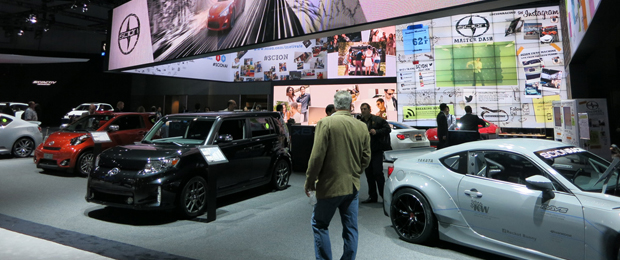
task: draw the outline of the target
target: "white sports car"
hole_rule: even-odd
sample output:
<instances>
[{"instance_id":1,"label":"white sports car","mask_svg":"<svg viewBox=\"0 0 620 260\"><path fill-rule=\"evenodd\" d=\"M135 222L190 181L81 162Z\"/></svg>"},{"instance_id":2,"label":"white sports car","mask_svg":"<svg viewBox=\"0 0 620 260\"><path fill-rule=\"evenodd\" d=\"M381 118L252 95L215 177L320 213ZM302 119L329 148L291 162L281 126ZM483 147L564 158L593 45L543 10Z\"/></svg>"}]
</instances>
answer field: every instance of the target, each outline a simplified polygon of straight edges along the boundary
<instances>
[{"instance_id":1,"label":"white sports car","mask_svg":"<svg viewBox=\"0 0 620 260\"><path fill-rule=\"evenodd\" d=\"M478 141L449 147L419 156L400 155L388 173L384 191L384 211L391 219L394 228L402 240L415 243L424 243L436 238L514 258L529 259L549 258L586 259L617 259L620 246L620 206L617 159L611 164L607 161L583 149L552 141L520 138Z\"/></svg>"},{"instance_id":2,"label":"white sports car","mask_svg":"<svg viewBox=\"0 0 620 260\"><path fill-rule=\"evenodd\" d=\"M393 150L406 149L417 147L430 147L430 142L427 138L424 130L420 130L398 122L392 121L387 121L392 129L390 133L391 146Z\"/></svg>"},{"instance_id":3,"label":"white sports car","mask_svg":"<svg viewBox=\"0 0 620 260\"><path fill-rule=\"evenodd\" d=\"M0 154L12 154L13 156L23 158L31 155L34 150L42 141L43 137L39 126L40 122L36 121L24 121L19 118L4 114L0 114Z\"/></svg>"}]
</instances>

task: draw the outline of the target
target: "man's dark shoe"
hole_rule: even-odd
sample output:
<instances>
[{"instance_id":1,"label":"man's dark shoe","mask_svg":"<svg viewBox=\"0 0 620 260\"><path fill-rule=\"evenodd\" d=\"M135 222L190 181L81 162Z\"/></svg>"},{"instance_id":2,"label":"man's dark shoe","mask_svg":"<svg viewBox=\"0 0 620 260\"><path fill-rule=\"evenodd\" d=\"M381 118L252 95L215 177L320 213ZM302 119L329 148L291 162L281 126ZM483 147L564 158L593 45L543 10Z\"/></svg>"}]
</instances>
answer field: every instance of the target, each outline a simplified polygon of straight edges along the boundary
<instances>
[{"instance_id":1,"label":"man's dark shoe","mask_svg":"<svg viewBox=\"0 0 620 260\"><path fill-rule=\"evenodd\" d=\"M361 202L362 203L375 203L377 202L377 198L368 198L368 199Z\"/></svg>"}]
</instances>

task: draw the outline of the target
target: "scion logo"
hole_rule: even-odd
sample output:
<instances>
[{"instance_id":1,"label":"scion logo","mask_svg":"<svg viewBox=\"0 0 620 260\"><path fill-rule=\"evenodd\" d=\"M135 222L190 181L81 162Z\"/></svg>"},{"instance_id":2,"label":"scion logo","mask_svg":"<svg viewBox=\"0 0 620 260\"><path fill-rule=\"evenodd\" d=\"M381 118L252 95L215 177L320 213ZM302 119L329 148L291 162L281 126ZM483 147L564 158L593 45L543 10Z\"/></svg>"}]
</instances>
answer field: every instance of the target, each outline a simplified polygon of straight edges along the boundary
<instances>
[{"instance_id":1,"label":"scion logo","mask_svg":"<svg viewBox=\"0 0 620 260\"><path fill-rule=\"evenodd\" d=\"M461 35L465 37L476 37L481 35L485 33L489 30L489 21L485 18L481 16L477 15L472 15L461 18L457 23L456 28L457 32Z\"/></svg>"},{"instance_id":2,"label":"scion logo","mask_svg":"<svg viewBox=\"0 0 620 260\"><path fill-rule=\"evenodd\" d=\"M586 108L588 108L590 110L595 110L599 109L599 106L597 102L593 101L588 101L586 104Z\"/></svg>"},{"instance_id":3,"label":"scion logo","mask_svg":"<svg viewBox=\"0 0 620 260\"><path fill-rule=\"evenodd\" d=\"M127 16L123 21L121 25L119 30L118 41L119 48L121 52L125 55L129 54L133 51L137 44L139 38L140 30L140 22L137 16L132 13Z\"/></svg>"},{"instance_id":4,"label":"scion logo","mask_svg":"<svg viewBox=\"0 0 620 260\"><path fill-rule=\"evenodd\" d=\"M115 167L115 168L112 169L107 172L106 176L112 176L118 174L120 171L120 169Z\"/></svg>"}]
</instances>

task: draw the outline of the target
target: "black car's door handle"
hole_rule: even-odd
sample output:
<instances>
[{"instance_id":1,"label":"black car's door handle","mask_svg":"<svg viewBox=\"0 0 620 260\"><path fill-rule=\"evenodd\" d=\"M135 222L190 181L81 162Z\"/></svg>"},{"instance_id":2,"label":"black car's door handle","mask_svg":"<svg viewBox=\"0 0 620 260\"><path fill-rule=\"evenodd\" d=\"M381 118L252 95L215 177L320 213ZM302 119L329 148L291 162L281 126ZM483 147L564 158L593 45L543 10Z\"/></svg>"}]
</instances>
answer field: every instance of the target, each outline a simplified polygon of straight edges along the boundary
<instances>
[{"instance_id":1,"label":"black car's door handle","mask_svg":"<svg viewBox=\"0 0 620 260\"><path fill-rule=\"evenodd\" d=\"M474 196L478 198L482 197L482 193L478 192L477 189L473 188L469 190L466 190L464 191L465 195L470 196Z\"/></svg>"}]
</instances>

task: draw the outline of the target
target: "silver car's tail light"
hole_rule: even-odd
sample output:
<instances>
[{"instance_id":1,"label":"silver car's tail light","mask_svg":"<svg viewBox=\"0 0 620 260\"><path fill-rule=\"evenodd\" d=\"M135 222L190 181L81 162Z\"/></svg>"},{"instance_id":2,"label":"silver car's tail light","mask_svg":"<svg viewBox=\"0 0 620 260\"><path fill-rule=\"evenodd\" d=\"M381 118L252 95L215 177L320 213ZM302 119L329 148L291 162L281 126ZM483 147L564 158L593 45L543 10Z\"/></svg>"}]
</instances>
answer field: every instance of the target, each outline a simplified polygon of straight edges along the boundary
<instances>
[{"instance_id":1,"label":"silver car's tail light","mask_svg":"<svg viewBox=\"0 0 620 260\"><path fill-rule=\"evenodd\" d=\"M393 172L394 168L394 166L388 166L388 172L387 174L388 178L390 177Z\"/></svg>"}]
</instances>

